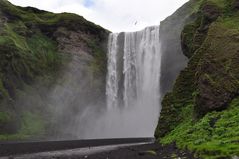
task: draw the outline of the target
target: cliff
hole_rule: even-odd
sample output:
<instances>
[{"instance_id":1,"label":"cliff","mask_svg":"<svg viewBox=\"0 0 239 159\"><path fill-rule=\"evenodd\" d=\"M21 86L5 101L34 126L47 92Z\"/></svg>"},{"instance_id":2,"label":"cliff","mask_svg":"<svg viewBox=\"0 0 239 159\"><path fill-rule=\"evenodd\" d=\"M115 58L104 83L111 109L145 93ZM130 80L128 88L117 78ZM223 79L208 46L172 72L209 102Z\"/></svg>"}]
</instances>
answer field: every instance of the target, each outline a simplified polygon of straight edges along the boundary
<instances>
[{"instance_id":1,"label":"cliff","mask_svg":"<svg viewBox=\"0 0 239 159\"><path fill-rule=\"evenodd\" d=\"M186 149L196 152L197 155L203 158L218 158L234 156L239 154L238 140L239 134L238 119L239 107L238 97L239 85L238 67L239 47L239 13L238 0L206 0L196 1L190 0L184 7L192 3L191 10L186 13L191 19L184 23L183 29L181 33L181 44L184 55L188 57L189 61L185 69L181 71L177 79L171 92L166 94L162 102L162 110L155 135L159 142L164 144L175 143L179 148ZM172 17L177 16L181 12L185 11L185 8L180 8ZM173 28L176 26L172 25L169 27Z\"/></svg>"},{"instance_id":2,"label":"cliff","mask_svg":"<svg viewBox=\"0 0 239 159\"><path fill-rule=\"evenodd\" d=\"M195 3L197 3L197 1L190 1L177 10L173 15L165 19L165 20L161 22L160 27L160 34L162 59L161 74L161 93L163 97L168 91L172 89L174 82L182 69L186 67L188 60L185 55L184 55L181 47L181 43L180 36L183 29L186 23L187 23L193 19L194 18L189 15L191 15L194 9Z\"/></svg>"},{"instance_id":3,"label":"cliff","mask_svg":"<svg viewBox=\"0 0 239 159\"><path fill-rule=\"evenodd\" d=\"M61 130L60 126L64 121L66 125L75 120L71 117L72 113L77 112L87 105L93 105L100 102L104 102L105 83L106 65L106 45L109 32L101 27L89 22L82 17L74 14L64 13L56 14L29 7L26 8L15 6L5 0L1 0L0 3L0 140L11 139L25 139L35 137L43 137L55 134L62 134L73 135ZM60 109L59 115L53 114L53 109ZM82 100L82 106L77 105L77 100ZM71 94L79 94L78 99ZM62 103L66 104L68 108L63 108ZM63 119L68 116L68 121ZM53 127L56 132L52 132ZM63 88L65 92L62 92Z\"/></svg>"}]
</instances>

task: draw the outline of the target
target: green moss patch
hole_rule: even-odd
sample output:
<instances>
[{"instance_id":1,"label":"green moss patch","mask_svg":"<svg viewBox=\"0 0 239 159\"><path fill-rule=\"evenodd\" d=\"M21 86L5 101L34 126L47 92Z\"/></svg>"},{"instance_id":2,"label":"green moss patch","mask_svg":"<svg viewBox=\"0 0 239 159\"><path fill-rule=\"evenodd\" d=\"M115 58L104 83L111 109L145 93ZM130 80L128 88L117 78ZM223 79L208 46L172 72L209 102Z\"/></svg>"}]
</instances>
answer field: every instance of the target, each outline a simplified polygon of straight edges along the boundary
<instances>
[{"instance_id":1,"label":"green moss patch","mask_svg":"<svg viewBox=\"0 0 239 159\"><path fill-rule=\"evenodd\" d=\"M1 123L6 123L10 121L11 119L11 118L9 114L10 113L4 112L0 112L0 123L3 124Z\"/></svg>"},{"instance_id":2,"label":"green moss patch","mask_svg":"<svg viewBox=\"0 0 239 159\"><path fill-rule=\"evenodd\" d=\"M229 156L239 155L239 124L238 126L239 118L238 114L239 112L239 98L235 98L230 105L229 109L222 112L213 112L208 114L198 121L193 121L192 118L193 112L189 105L183 112L187 114L185 114L185 118L176 128L163 138L159 141L164 144L168 144L176 141L177 146L183 149L188 149L197 153L201 157L208 158L231 157Z\"/></svg>"},{"instance_id":3,"label":"green moss patch","mask_svg":"<svg viewBox=\"0 0 239 159\"><path fill-rule=\"evenodd\" d=\"M232 1L218 0L205 0L202 1L194 22L185 26L182 35L182 42L185 55L190 58L187 68L181 72L174 86L173 91L166 95L163 100L161 114L155 136L158 138L158 142L165 144L170 144L175 142L179 148L188 149L194 152L202 158L229 158L233 156L239 156L239 128L238 124L239 120L239 100L238 96L239 90L239 58L238 54L239 48L239 17L238 12L232 9ZM213 14L218 11L219 14ZM203 36L197 36L201 34Z\"/></svg>"},{"instance_id":4,"label":"green moss patch","mask_svg":"<svg viewBox=\"0 0 239 159\"><path fill-rule=\"evenodd\" d=\"M45 132L45 122L40 115L38 115L34 113L28 112L24 112L22 115L22 124L21 129L19 133L22 134L31 136L32 135L43 135Z\"/></svg>"},{"instance_id":5,"label":"green moss patch","mask_svg":"<svg viewBox=\"0 0 239 159\"><path fill-rule=\"evenodd\" d=\"M6 90L3 85L3 83L1 79L1 75L0 78L0 99L4 99L3 98L8 96L8 92Z\"/></svg>"},{"instance_id":6,"label":"green moss patch","mask_svg":"<svg viewBox=\"0 0 239 159\"><path fill-rule=\"evenodd\" d=\"M57 52L57 45L54 41L43 34L39 31L35 30L28 30L24 23L20 21L13 21L15 22L5 24L4 30L0 38L0 50L1 52L0 59L1 57L0 66L1 79L4 89L1 90L7 90L8 94L11 98L15 98L15 90L20 88L21 89L24 83L30 84L38 75L45 75L52 72L56 72L58 67L62 63L61 54ZM31 33L34 32L34 34Z\"/></svg>"},{"instance_id":7,"label":"green moss patch","mask_svg":"<svg viewBox=\"0 0 239 159\"><path fill-rule=\"evenodd\" d=\"M39 138L43 136L45 134L46 130L46 121L39 115L35 113L29 112L23 112L20 118L21 122L20 130L17 133L13 134L0 134L0 140L28 140L32 138ZM2 114L0 111L0 123L2 119L2 117L5 121L10 119L10 117L5 113Z\"/></svg>"}]
</instances>

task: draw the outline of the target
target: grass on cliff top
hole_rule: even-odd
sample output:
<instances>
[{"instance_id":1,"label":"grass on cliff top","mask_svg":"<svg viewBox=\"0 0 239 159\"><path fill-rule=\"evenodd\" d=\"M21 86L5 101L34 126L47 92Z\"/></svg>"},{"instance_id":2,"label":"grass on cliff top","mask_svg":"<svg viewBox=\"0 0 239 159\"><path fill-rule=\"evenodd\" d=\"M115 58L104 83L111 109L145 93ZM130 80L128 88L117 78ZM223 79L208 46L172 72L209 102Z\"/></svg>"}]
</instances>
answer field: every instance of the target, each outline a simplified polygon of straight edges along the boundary
<instances>
[{"instance_id":1,"label":"grass on cliff top","mask_svg":"<svg viewBox=\"0 0 239 159\"><path fill-rule=\"evenodd\" d=\"M3 13L7 15L10 19L11 20L16 20L16 19L24 21L25 24L30 26L32 25L36 25L40 26L44 29L50 29L44 27L49 27L64 26L73 30L77 30L88 31L92 33L99 34L101 33L99 32L105 31L103 28L93 23L88 21L81 16L71 13L61 13L57 14L45 11L30 7L21 7L12 5L11 3L6 0L1 0L0 2L0 6Z\"/></svg>"},{"instance_id":2,"label":"grass on cliff top","mask_svg":"<svg viewBox=\"0 0 239 159\"><path fill-rule=\"evenodd\" d=\"M238 117L239 111L239 98L235 98L231 103L229 109L221 112L216 112L208 113L207 115L197 122L192 120L192 106L188 105L184 110L185 118L183 122L167 135L159 141L164 144L168 144L175 141L178 147L191 150L191 151L195 151L198 156L205 158L210 158L215 159L213 158L227 157L232 156L239 155L239 115Z\"/></svg>"}]
</instances>

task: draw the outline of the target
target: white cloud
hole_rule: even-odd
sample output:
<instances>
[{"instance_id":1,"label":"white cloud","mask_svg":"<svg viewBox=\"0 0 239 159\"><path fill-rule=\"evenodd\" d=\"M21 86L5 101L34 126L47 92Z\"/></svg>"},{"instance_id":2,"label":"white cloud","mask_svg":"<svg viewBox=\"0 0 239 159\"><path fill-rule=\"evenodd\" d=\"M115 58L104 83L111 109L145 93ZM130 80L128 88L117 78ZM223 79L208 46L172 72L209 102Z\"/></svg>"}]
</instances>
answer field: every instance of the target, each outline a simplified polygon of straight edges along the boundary
<instances>
[{"instance_id":1,"label":"white cloud","mask_svg":"<svg viewBox=\"0 0 239 159\"><path fill-rule=\"evenodd\" d=\"M88 7L84 6L86 0L10 0L12 3L23 6L31 6L50 11L55 12L70 12L78 14L83 16L87 19L108 29L114 32L127 31L133 31L142 29L147 26L155 25L159 25L160 21L161 21L172 13L183 4L189 0L91 0L94 4ZM137 20L137 25L134 24Z\"/></svg>"}]
</instances>

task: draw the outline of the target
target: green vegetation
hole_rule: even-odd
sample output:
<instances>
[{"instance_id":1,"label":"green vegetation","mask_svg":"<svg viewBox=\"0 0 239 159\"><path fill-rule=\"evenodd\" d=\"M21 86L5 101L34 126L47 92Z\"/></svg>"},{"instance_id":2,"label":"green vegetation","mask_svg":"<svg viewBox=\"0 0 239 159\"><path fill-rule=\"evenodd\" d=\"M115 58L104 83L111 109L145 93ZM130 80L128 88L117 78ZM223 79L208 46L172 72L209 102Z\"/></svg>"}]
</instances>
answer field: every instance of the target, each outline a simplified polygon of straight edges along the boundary
<instances>
[{"instance_id":1,"label":"green vegetation","mask_svg":"<svg viewBox=\"0 0 239 159\"><path fill-rule=\"evenodd\" d=\"M103 88L102 84L103 82L97 79L99 75L104 75L106 68L106 56L103 44L107 38L108 31L99 26L94 24L75 14L67 13L56 14L40 10L30 7L25 8L13 5L6 0L1 0L0 3L0 88L0 140L18 140L44 136L47 132L47 127L49 123L45 121L49 119L50 104L46 102L47 97L47 93L56 83L57 79L61 73L63 67L67 65L72 57L71 48L69 48L70 51L64 49L70 47L79 47L74 45L70 46L64 42L66 39L74 43L82 42L81 43L93 58L89 66L95 76L91 79L96 83L99 89ZM69 34L77 36L72 37ZM103 90L95 90L100 92Z\"/></svg>"},{"instance_id":2,"label":"green vegetation","mask_svg":"<svg viewBox=\"0 0 239 159\"><path fill-rule=\"evenodd\" d=\"M31 38L27 40L29 45L29 47L33 55L38 59L40 59L41 66L38 66L49 70L55 70L60 63L61 57L57 51L57 46L56 42L53 41L48 38L40 33L35 33Z\"/></svg>"},{"instance_id":3,"label":"green vegetation","mask_svg":"<svg viewBox=\"0 0 239 159\"><path fill-rule=\"evenodd\" d=\"M19 19L23 21L27 27L31 27L36 26L43 32L47 34L52 35L52 34L56 28L61 27L65 27L69 29L74 31L78 31L80 30L84 32L88 32L92 34L98 34L100 38L104 39L104 36L105 30L99 26L86 20L81 16L75 14L69 13L54 14L54 13L44 11L40 10L30 7L25 8L16 6L13 5L6 0L2 0L0 3L1 8L2 12L7 14L10 21L15 21L13 20Z\"/></svg>"},{"instance_id":4,"label":"green vegetation","mask_svg":"<svg viewBox=\"0 0 239 159\"><path fill-rule=\"evenodd\" d=\"M239 118L238 114L239 112L239 97L232 101L232 102L227 110L220 112L212 112L208 114L198 121L193 121L193 115L192 106L187 106L181 113L185 114L184 119L176 128L163 138L159 141L164 144L168 144L176 141L177 146L183 149L188 149L195 152L200 156L204 158L212 158L227 157L237 155L239 155L239 124L238 126Z\"/></svg>"},{"instance_id":5,"label":"green vegetation","mask_svg":"<svg viewBox=\"0 0 239 159\"><path fill-rule=\"evenodd\" d=\"M0 112L0 123L4 123L9 121L10 119L10 115L8 113L4 112Z\"/></svg>"},{"instance_id":6,"label":"green vegetation","mask_svg":"<svg viewBox=\"0 0 239 159\"><path fill-rule=\"evenodd\" d=\"M1 83L8 86L8 93L11 98L15 98L15 89L20 87L25 83L30 84L34 79L37 75L41 75L52 72L56 70L60 64L61 60L61 56L57 51L57 44L39 31L34 31L35 33L30 36L24 36L28 33L33 31L27 29L25 25L20 21L16 21L14 22L5 24L3 32L0 37L0 49L1 53L0 58L1 56L0 67L0 74L2 74L1 79ZM2 84L1 90L6 97L6 88L2 88Z\"/></svg>"},{"instance_id":7,"label":"green vegetation","mask_svg":"<svg viewBox=\"0 0 239 159\"><path fill-rule=\"evenodd\" d=\"M17 133L13 134L0 134L0 140L28 140L32 138L38 138L42 137L45 133L46 129L45 130L46 121L43 120L41 116L36 114L36 113L27 112L23 112L20 118L21 118L21 127L19 131ZM0 116L1 118L1 114L0 112Z\"/></svg>"},{"instance_id":8,"label":"green vegetation","mask_svg":"<svg viewBox=\"0 0 239 159\"><path fill-rule=\"evenodd\" d=\"M0 101L3 97L7 97L8 93L5 88L4 89L3 83L1 79L2 79L0 75Z\"/></svg>"},{"instance_id":9,"label":"green vegetation","mask_svg":"<svg viewBox=\"0 0 239 159\"><path fill-rule=\"evenodd\" d=\"M230 0L229 1L227 0L210 0L207 2L211 2L215 4L219 7L223 9L223 8L227 7L228 3Z\"/></svg>"},{"instance_id":10,"label":"green vegetation","mask_svg":"<svg viewBox=\"0 0 239 159\"><path fill-rule=\"evenodd\" d=\"M188 65L180 74L174 86L173 91L167 94L164 98L162 104L162 110L157 129L155 135L159 142L166 144L175 143L180 149L188 149L196 153L199 157L206 158L227 158L239 155L239 128L238 124L239 120L239 100L238 96L239 88L239 61L238 57L239 43L238 37L239 35L239 12L235 10L233 5L234 0L202 0L198 12L193 14L194 21L186 24L181 36L182 40L182 45L184 53L189 59Z\"/></svg>"},{"instance_id":11,"label":"green vegetation","mask_svg":"<svg viewBox=\"0 0 239 159\"><path fill-rule=\"evenodd\" d=\"M21 117L22 119L22 125L21 129L19 133L25 135L30 135L28 136L35 135L43 135L45 132L45 123L43 122L47 122L43 120L41 116L36 114L36 113L27 112L23 112Z\"/></svg>"},{"instance_id":12,"label":"green vegetation","mask_svg":"<svg viewBox=\"0 0 239 159\"><path fill-rule=\"evenodd\" d=\"M93 73L97 75L97 74L101 73L106 74L107 66L107 58L105 52L99 44L99 42L95 40L88 40L88 42L87 42L89 47L93 49L92 50L94 58L93 62L91 63L91 67L93 71Z\"/></svg>"},{"instance_id":13,"label":"green vegetation","mask_svg":"<svg viewBox=\"0 0 239 159\"><path fill-rule=\"evenodd\" d=\"M229 16L223 17L218 19L218 23L219 21L224 27L232 29L239 30L239 13L235 13L233 16L227 17Z\"/></svg>"}]
</instances>

